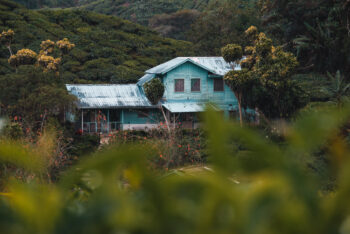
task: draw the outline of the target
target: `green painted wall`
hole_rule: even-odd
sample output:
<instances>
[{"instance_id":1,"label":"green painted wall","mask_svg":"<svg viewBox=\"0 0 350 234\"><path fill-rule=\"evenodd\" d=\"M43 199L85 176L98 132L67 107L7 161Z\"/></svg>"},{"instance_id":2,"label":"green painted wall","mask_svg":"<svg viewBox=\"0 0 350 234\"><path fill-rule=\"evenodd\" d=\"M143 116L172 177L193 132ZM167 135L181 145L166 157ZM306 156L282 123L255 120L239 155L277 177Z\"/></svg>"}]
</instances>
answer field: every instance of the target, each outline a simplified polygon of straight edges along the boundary
<instances>
[{"instance_id":1,"label":"green painted wall","mask_svg":"<svg viewBox=\"0 0 350 234\"><path fill-rule=\"evenodd\" d=\"M213 102L217 104L222 108L226 110L230 109L230 103L233 107L237 107L237 101L234 94L226 84L224 86L224 92L214 92L214 79L222 79L222 77L218 78L214 78L208 77L208 71L197 66L189 62L188 62L172 70L166 74L163 78L163 82L165 87L165 91L164 98L168 101L192 101L209 102ZM200 77L201 81L201 92L191 92L191 79ZM175 92L175 79L185 79L184 92Z\"/></svg>"},{"instance_id":2,"label":"green painted wall","mask_svg":"<svg viewBox=\"0 0 350 234\"><path fill-rule=\"evenodd\" d=\"M161 112L157 109L124 109L122 113L123 113L123 120L122 124L156 124L162 121L161 114Z\"/></svg>"}]
</instances>

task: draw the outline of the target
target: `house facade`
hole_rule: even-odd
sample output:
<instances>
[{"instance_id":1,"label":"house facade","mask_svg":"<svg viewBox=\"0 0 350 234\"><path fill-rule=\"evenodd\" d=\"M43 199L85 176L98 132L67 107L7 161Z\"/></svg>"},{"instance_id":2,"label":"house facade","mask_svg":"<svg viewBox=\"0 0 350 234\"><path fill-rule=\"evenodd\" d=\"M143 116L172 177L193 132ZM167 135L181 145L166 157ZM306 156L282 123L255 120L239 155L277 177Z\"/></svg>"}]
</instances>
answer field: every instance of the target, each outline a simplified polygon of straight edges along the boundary
<instances>
[{"instance_id":1,"label":"house facade","mask_svg":"<svg viewBox=\"0 0 350 234\"><path fill-rule=\"evenodd\" d=\"M224 61L223 57L179 57L159 65L146 71L144 76L135 84L125 85L66 85L68 91L77 97L78 114L74 116L70 116L71 121L75 122L77 127L84 132L94 133L99 132L105 133L117 130L142 130L154 128L165 122L160 107L162 107L168 122L172 125L179 125L184 128L196 128L199 123L198 118L198 113L204 111L205 107L208 103L212 103L227 116L234 114L237 110L238 104L234 94L227 85L223 82L223 76L232 69L232 66ZM164 96L158 105L152 105L148 100L143 90L143 85L155 78L159 78L164 85L165 89ZM234 65L235 71L240 69L239 65Z\"/></svg>"}]
</instances>

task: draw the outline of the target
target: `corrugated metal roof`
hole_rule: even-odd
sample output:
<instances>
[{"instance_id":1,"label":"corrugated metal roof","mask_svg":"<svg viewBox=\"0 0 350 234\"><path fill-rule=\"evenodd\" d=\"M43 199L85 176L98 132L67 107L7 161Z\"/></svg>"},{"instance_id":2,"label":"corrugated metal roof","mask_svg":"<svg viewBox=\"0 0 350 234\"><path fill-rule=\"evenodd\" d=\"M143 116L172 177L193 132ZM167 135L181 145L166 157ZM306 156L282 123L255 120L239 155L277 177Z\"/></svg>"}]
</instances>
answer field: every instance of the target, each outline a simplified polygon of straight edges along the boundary
<instances>
[{"instance_id":1,"label":"corrugated metal roof","mask_svg":"<svg viewBox=\"0 0 350 234\"><path fill-rule=\"evenodd\" d=\"M189 102L178 102L174 103L164 103L163 106L171 112L174 113L188 113L199 112L203 112L205 109L206 105L205 103Z\"/></svg>"},{"instance_id":2,"label":"corrugated metal roof","mask_svg":"<svg viewBox=\"0 0 350 234\"><path fill-rule=\"evenodd\" d=\"M177 67L187 62L191 62L217 75L223 76L224 75L231 70L232 70L231 65L224 60L223 57L178 57L159 65L146 71L146 73L153 74L164 74ZM239 64L234 64L235 68L235 70L241 70L241 68Z\"/></svg>"},{"instance_id":3,"label":"corrugated metal roof","mask_svg":"<svg viewBox=\"0 0 350 234\"><path fill-rule=\"evenodd\" d=\"M137 83L137 85L142 86L146 83L151 80L155 77L155 74L145 74L142 78L141 77Z\"/></svg>"},{"instance_id":4,"label":"corrugated metal roof","mask_svg":"<svg viewBox=\"0 0 350 234\"><path fill-rule=\"evenodd\" d=\"M152 107L151 103L148 100L145 95L141 92L139 88L136 84L124 85L74 85L66 84L67 90L78 98L78 106L81 108L114 108L137 107Z\"/></svg>"}]
</instances>

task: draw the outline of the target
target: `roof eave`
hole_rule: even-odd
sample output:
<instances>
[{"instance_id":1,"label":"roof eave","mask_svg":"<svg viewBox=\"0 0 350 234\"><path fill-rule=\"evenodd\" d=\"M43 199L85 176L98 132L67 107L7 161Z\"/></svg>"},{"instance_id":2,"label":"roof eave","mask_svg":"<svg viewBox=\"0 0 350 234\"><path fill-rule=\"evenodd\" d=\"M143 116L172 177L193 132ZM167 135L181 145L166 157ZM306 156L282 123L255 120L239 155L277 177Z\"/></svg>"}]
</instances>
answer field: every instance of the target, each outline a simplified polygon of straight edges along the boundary
<instances>
[{"instance_id":1,"label":"roof eave","mask_svg":"<svg viewBox=\"0 0 350 234\"><path fill-rule=\"evenodd\" d=\"M214 74L215 74L215 71L210 69L209 68L202 65L194 61L190 58L188 58L179 63L165 70L166 71L159 72L153 73L155 72L150 72L151 69L148 70L144 73L149 74L153 74L164 75L174 69L186 63L187 62L191 62L191 63L200 67L203 69L208 71Z\"/></svg>"}]
</instances>

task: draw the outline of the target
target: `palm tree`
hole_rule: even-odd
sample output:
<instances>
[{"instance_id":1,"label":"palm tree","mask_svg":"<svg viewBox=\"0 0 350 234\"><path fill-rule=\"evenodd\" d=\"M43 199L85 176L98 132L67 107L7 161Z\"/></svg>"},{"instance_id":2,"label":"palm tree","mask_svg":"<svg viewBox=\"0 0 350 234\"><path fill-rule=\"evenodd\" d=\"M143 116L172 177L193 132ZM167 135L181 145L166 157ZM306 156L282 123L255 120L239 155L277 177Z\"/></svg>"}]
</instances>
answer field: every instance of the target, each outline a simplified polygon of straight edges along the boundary
<instances>
[{"instance_id":1,"label":"palm tree","mask_svg":"<svg viewBox=\"0 0 350 234\"><path fill-rule=\"evenodd\" d=\"M343 74L342 76L339 70L338 70L334 76L332 75L328 72L328 76L331 80L332 82L330 86L326 88L326 90L325 91L329 93L333 102L335 102L338 106L341 105L345 98L348 96L350 88L350 83L347 83L345 80Z\"/></svg>"}]
</instances>

